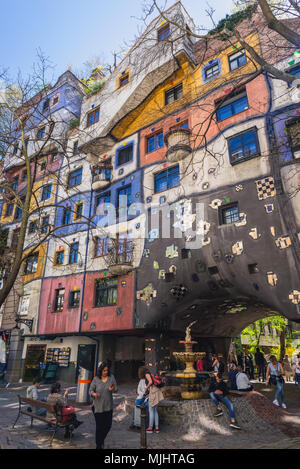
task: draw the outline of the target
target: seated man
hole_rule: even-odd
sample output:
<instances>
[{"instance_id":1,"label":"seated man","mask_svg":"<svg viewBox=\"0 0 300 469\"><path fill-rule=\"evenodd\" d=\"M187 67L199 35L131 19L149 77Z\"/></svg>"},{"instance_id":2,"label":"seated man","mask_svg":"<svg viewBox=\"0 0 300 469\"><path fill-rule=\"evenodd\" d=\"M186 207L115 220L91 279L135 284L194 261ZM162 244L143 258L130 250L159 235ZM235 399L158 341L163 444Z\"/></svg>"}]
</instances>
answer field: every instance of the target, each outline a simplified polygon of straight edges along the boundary
<instances>
[{"instance_id":1,"label":"seated man","mask_svg":"<svg viewBox=\"0 0 300 469\"><path fill-rule=\"evenodd\" d=\"M34 378L33 381L33 385L29 386L27 389L26 393L26 397L32 399L36 400L40 400L38 396L38 389L40 386L41 381L40 378ZM46 416L46 409L40 408L33 406L33 409L29 408L31 412L32 412L40 416Z\"/></svg>"},{"instance_id":2,"label":"seated man","mask_svg":"<svg viewBox=\"0 0 300 469\"><path fill-rule=\"evenodd\" d=\"M249 392L253 390L253 386L250 381L248 377L244 371L243 373L242 367L238 366L238 372L236 376L236 380L237 386L238 391L247 392Z\"/></svg>"},{"instance_id":3,"label":"seated man","mask_svg":"<svg viewBox=\"0 0 300 469\"><path fill-rule=\"evenodd\" d=\"M214 417L217 417L223 415L223 411L219 403L220 401L225 404L229 411L231 421L230 426L236 429L242 429L237 423L235 417L233 405L232 403L226 396L229 392L226 383L223 381L221 373L218 373L216 377L212 378L208 392L210 393L211 398L215 404L217 408L217 412Z\"/></svg>"}]
</instances>

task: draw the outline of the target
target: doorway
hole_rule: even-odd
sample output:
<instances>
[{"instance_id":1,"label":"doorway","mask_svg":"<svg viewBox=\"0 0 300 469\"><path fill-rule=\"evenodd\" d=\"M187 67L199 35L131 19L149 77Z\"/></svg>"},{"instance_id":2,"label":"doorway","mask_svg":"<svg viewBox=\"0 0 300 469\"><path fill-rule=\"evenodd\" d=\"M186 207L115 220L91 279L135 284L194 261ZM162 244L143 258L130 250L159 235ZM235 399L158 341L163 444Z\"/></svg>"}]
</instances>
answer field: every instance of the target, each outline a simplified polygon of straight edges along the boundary
<instances>
[{"instance_id":1,"label":"doorway","mask_svg":"<svg viewBox=\"0 0 300 469\"><path fill-rule=\"evenodd\" d=\"M33 378L39 375L40 371L40 363L43 363L45 359L45 355L47 346L45 345L28 345L27 348L25 361L23 377L23 381L32 381Z\"/></svg>"}]
</instances>

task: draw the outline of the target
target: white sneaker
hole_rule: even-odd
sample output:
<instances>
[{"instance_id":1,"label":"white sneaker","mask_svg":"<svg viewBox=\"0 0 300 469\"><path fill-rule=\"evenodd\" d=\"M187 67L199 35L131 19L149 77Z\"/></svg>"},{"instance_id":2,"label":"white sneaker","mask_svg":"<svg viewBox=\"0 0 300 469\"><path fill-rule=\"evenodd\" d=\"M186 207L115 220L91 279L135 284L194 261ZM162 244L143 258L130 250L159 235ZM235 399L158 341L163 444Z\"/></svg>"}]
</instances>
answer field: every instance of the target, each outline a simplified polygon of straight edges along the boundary
<instances>
[{"instance_id":1,"label":"white sneaker","mask_svg":"<svg viewBox=\"0 0 300 469\"><path fill-rule=\"evenodd\" d=\"M287 407L285 403L282 403L282 408L286 409Z\"/></svg>"},{"instance_id":2,"label":"white sneaker","mask_svg":"<svg viewBox=\"0 0 300 469\"><path fill-rule=\"evenodd\" d=\"M5 387L6 388L8 388L10 385L10 383L7 383Z\"/></svg>"},{"instance_id":3,"label":"white sneaker","mask_svg":"<svg viewBox=\"0 0 300 469\"><path fill-rule=\"evenodd\" d=\"M273 404L276 404L274 405L279 406L279 403L277 399L276 398L273 402Z\"/></svg>"}]
</instances>

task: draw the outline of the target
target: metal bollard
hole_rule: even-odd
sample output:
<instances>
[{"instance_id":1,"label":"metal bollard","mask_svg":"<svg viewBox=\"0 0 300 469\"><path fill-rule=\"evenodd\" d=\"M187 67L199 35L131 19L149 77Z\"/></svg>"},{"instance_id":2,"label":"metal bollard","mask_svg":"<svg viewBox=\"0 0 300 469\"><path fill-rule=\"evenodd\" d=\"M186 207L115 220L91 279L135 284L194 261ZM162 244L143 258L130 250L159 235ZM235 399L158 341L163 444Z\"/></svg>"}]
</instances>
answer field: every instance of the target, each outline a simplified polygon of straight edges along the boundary
<instances>
[{"instance_id":1,"label":"metal bollard","mask_svg":"<svg viewBox=\"0 0 300 469\"><path fill-rule=\"evenodd\" d=\"M141 449L147 449L147 445L146 426L146 422L147 410L146 405L142 405L141 407L140 405L141 415L141 428L140 441L140 445Z\"/></svg>"}]
</instances>

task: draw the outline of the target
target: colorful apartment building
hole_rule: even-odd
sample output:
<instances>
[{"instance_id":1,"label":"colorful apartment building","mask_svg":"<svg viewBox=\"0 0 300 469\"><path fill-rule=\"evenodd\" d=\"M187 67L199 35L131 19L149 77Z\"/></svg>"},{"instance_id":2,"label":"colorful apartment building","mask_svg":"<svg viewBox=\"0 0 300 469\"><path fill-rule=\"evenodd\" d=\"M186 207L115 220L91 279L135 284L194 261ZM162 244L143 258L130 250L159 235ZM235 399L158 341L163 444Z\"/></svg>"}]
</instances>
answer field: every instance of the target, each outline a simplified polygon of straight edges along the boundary
<instances>
[{"instance_id":1,"label":"colorful apartment building","mask_svg":"<svg viewBox=\"0 0 300 469\"><path fill-rule=\"evenodd\" d=\"M92 369L100 360L110 360L119 379L135 377L137 367L143 363L160 370L169 368L185 328L194 320L193 333L200 351L227 353L231 339L250 323L275 311L294 321L299 321L300 308L299 235L300 230L299 191L299 145L297 135L299 122L300 104L294 88L269 77L238 43L212 41L211 46L177 30L174 21L193 31L193 21L178 1L165 13L170 23L161 17L154 19L98 93L82 98L79 127L68 133L67 150L58 151L51 174L44 174L36 183L36 188L45 198L45 218L54 231L36 252L30 268L22 277L25 291L20 300L21 312L34 320L31 332L24 326L23 366L25 370L29 350L42 350L38 358L46 361L48 350L69 351L68 366L60 367L59 379L75 379L86 349L92 358ZM300 75L300 60L288 46L283 56L271 57L265 41L247 22L242 25L248 43L276 66ZM2 212L2 222L13 232L15 216L6 205ZM9 165L4 170L15 172L16 163L8 156ZM31 232L25 249L34 244Z\"/></svg>"}]
</instances>

